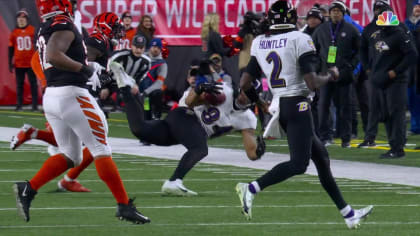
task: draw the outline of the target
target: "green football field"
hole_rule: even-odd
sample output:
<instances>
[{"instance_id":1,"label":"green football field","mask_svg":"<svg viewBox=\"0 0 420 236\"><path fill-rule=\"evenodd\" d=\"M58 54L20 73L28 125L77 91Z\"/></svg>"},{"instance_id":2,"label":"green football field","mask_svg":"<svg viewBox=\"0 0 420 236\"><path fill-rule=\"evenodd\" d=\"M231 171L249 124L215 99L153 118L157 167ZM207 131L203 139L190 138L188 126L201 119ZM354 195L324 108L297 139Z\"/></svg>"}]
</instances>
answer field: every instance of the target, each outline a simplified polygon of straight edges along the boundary
<instances>
[{"instance_id":1,"label":"green football field","mask_svg":"<svg viewBox=\"0 0 420 236\"><path fill-rule=\"evenodd\" d=\"M162 182L170 176L176 165L177 161L156 159L145 157L115 154L114 159L119 168L130 197L136 197L136 203L140 211L151 218L152 223L148 225L134 225L130 223L118 221L115 217L115 202L105 185L98 179L94 166L90 166L79 178L84 185L94 191L90 193L65 193L56 191L56 181L51 182L42 188L33 202L31 210L31 222L25 223L17 214L15 207L15 199L11 188L14 181L29 179L34 175L48 156L45 146L24 145L16 151L10 151L8 143L0 141L0 235L335 235L420 235L420 188L390 184L342 179L336 179L346 200L356 208L374 204L374 211L358 230L349 230L332 202L320 186L317 177L306 175L297 176L283 183L268 188L255 198L252 221L246 221L240 212L240 204L234 189L237 182L247 182L261 175L264 171L246 168L206 164L198 164L187 176L184 182L186 186L199 193L198 197L170 197L160 195ZM420 145L419 136L410 136L408 142L413 146L407 146L407 157L400 160L380 160L376 157L385 150L351 148L343 150L338 146L329 147L331 158L412 166L420 167L420 153L412 150L415 145ZM19 127L25 122L42 128L45 121L42 114L6 111L0 111L0 127ZM110 136L132 138L123 115L114 113L109 120ZM237 134L233 133L228 136L210 141L212 146L235 148L241 148L241 140ZM282 140L268 141L267 151L287 153L286 141ZM381 132L379 140L386 140Z\"/></svg>"}]
</instances>

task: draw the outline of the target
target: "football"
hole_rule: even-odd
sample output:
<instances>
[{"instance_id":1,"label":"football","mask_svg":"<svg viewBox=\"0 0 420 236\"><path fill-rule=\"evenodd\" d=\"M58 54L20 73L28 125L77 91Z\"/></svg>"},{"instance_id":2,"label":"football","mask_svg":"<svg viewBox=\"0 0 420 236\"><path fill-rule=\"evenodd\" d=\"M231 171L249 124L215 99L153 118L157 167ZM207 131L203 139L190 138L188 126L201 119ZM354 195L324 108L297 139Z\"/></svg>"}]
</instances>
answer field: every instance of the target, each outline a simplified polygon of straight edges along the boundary
<instances>
[{"instance_id":1,"label":"football","mask_svg":"<svg viewBox=\"0 0 420 236\"><path fill-rule=\"evenodd\" d=\"M216 106L224 103L226 99L226 95L224 93L216 94L209 93L205 93L205 99L208 103L208 104Z\"/></svg>"}]
</instances>

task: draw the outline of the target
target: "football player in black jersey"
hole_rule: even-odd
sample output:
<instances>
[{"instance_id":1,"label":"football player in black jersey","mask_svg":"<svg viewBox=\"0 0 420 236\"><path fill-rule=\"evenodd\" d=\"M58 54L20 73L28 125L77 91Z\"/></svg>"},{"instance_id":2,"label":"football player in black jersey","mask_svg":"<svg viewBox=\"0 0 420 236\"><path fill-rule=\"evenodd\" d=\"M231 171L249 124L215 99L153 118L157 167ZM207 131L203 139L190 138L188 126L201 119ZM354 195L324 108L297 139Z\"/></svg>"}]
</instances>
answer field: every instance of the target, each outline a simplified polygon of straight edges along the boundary
<instances>
[{"instance_id":1,"label":"football player in black jersey","mask_svg":"<svg viewBox=\"0 0 420 236\"><path fill-rule=\"evenodd\" d=\"M362 220L372 211L373 205L358 210L354 209L344 200L331 172L328 152L314 132L312 115L307 97L311 90L318 88L329 81L335 81L338 77L338 69L332 66L326 75L316 73L317 69L318 58L310 36L296 30L297 12L286 0L279 0L272 5L268 12L268 20L269 32L254 39L251 49L251 58L246 69L241 78L240 84L242 91L240 96L247 96L250 100L261 104L258 96L251 83L257 78L261 78L261 74L271 75L269 79L270 90L279 100L280 114L278 120L282 128L286 131L290 153L290 160L280 163L261 177L250 183L238 183L236 188L242 207L242 212L249 221L252 216L252 206L253 200L257 193L269 186L279 183L293 176L305 173L311 159L315 164L321 184L331 198L342 215L348 228L357 228Z\"/></svg>"},{"instance_id":2,"label":"football player in black jersey","mask_svg":"<svg viewBox=\"0 0 420 236\"><path fill-rule=\"evenodd\" d=\"M100 178L106 183L117 201L117 211L116 215L119 219L131 221L135 223L149 223L150 219L138 212L131 199L129 199L116 166L111 157L111 150L107 140L108 126L104 115L95 100L85 87L87 82L98 80L96 70L87 63L86 47L80 34L73 23L72 17L73 13L71 4L69 0L36 0L43 22L39 32L37 44L43 69L47 79L47 88L44 95L43 104L45 115L54 133L60 152L47 159L41 168L30 181L15 183L13 187L16 197L18 211L25 221L29 221L29 211L30 205L36 194L38 189L70 168L78 165L82 162L81 148L82 142L87 146L95 160L96 169Z\"/></svg>"}]
</instances>

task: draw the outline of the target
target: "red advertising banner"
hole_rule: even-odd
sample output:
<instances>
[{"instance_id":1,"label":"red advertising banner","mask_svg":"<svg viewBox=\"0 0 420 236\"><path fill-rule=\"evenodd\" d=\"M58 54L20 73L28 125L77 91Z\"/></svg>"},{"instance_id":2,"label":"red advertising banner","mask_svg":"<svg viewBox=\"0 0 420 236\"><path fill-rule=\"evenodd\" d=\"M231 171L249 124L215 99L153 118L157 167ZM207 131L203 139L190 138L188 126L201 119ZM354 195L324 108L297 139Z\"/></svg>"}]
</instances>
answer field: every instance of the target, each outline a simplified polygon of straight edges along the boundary
<instances>
[{"instance_id":1,"label":"red advertising banner","mask_svg":"<svg viewBox=\"0 0 420 236\"><path fill-rule=\"evenodd\" d=\"M156 29L155 36L166 39L170 45L201 45L200 34L205 14L217 12L220 16L220 31L222 35L230 34L234 35L237 33L244 14L248 11L259 12L266 12L271 4L277 0L78 0L78 8L82 15L82 25L90 31L92 27L92 21L95 15L106 11L110 11L120 15L125 11L130 11L133 17L133 27L137 27L140 17L145 14L152 15ZM352 18L362 25L369 23L373 16L372 6L375 0L344 0L352 14ZM291 3L298 8L298 15L305 16L307 11L312 7L315 2L323 4L329 4L331 0L292 0ZM398 0L391 0L391 4L401 21L405 18L406 10L406 1Z\"/></svg>"}]
</instances>

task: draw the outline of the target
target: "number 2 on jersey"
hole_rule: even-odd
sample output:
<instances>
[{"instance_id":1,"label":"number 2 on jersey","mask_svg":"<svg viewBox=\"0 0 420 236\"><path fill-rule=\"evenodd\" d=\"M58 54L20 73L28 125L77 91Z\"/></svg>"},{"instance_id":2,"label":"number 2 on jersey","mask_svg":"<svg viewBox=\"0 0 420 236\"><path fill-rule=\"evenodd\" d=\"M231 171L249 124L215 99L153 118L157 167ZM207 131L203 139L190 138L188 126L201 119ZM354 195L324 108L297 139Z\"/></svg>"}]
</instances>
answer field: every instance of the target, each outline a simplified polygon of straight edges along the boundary
<instances>
[{"instance_id":1,"label":"number 2 on jersey","mask_svg":"<svg viewBox=\"0 0 420 236\"><path fill-rule=\"evenodd\" d=\"M272 88L279 88L286 87L286 83L285 79L281 78L279 78L280 73L282 69L282 64L280 56L274 51L272 51L267 55L266 60L269 64L273 63L273 69L270 76L270 83Z\"/></svg>"}]
</instances>

